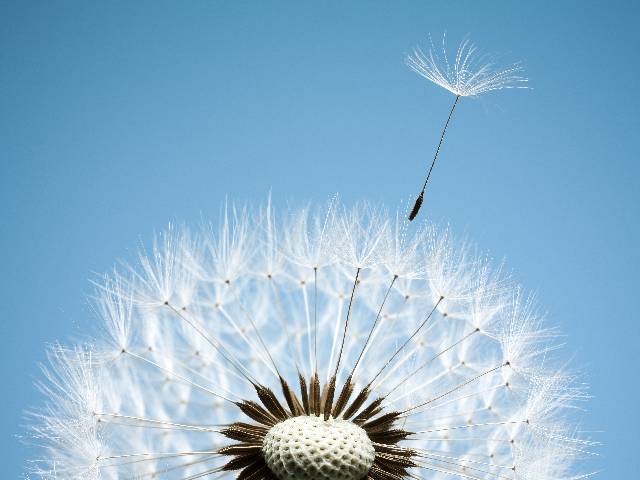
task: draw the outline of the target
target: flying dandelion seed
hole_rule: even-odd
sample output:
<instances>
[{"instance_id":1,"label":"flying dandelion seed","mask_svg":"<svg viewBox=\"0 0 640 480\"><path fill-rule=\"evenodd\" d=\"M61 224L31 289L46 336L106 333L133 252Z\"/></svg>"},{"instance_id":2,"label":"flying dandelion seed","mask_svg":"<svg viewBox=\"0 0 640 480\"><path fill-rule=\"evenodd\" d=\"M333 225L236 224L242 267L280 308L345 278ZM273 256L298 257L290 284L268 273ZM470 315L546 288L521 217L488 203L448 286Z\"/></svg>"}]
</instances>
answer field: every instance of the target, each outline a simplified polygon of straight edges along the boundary
<instances>
[{"instance_id":1,"label":"flying dandelion seed","mask_svg":"<svg viewBox=\"0 0 640 480\"><path fill-rule=\"evenodd\" d=\"M33 463L32 476L44 479L186 479L233 477L245 480L274 479L404 480L409 478L518 479L555 480L572 478L573 465L590 444L575 435L575 427L565 422L566 412L586 396L570 374L553 366L556 332L543 326L531 300L498 268L493 271L487 258L453 242L449 233L425 224L410 235L402 212L393 216L365 204L348 210L335 201L320 211L298 210L278 219L269 205L258 211L228 209L218 227L207 227L195 234L174 227L158 237L150 253L141 253L139 264L101 280L95 302L106 332L94 341L71 348L53 347L42 388L49 401L35 416L34 436L43 449L42 458Z\"/></svg>"},{"instance_id":2,"label":"flying dandelion seed","mask_svg":"<svg viewBox=\"0 0 640 480\"><path fill-rule=\"evenodd\" d=\"M408 218L411 222L417 215L423 203L425 191L438 157L447 129L461 97L475 97L485 93L497 90L515 88L526 88L527 79L521 76L523 69L518 63L502 68L498 67L485 55L480 54L475 46L467 40L463 41L458 48L454 58L450 60L447 54L444 37L440 54L434 46L430 37L430 49L426 53L417 46L412 55L407 56L406 63L410 68L423 77L454 94L455 98L442 131L435 152L420 193L417 198Z\"/></svg>"}]
</instances>

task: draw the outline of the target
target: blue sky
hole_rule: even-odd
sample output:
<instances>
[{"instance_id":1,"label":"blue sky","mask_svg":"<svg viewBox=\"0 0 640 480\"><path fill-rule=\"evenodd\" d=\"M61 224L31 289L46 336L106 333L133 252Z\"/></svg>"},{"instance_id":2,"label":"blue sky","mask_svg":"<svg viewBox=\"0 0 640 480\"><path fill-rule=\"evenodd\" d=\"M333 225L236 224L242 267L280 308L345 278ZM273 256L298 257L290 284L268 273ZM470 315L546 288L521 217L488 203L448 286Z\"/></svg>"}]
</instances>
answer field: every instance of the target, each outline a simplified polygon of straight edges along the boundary
<instances>
[{"instance_id":1,"label":"blue sky","mask_svg":"<svg viewBox=\"0 0 640 480\"><path fill-rule=\"evenodd\" d=\"M445 33L453 45L467 35L484 50L525 64L531 90L506 91L462 101L453 120L421 214L469 237L498 260L504 258L517 279L537 293L551 320L567 334L567 354L583 372L593 394L582 425L604 444L595 463L603 478L632 478L640 469L638 454L638 296L640 199L638 193L638 9L634 2L443 2L411 1L324 2L218 1L171 2L1 1L0 6L0 252L0 321L3 407L0 411L4 477L17 478L31 452L19 442L24 409L41 401L33 386L46 343L78 337L92 328L89 278L134 255L137 246L172 220L188 223L215 216L225 198L260 203L271 190L277 206L324 199L337 191L346 202L368 199L392 207L415 194L453 97L407 70L402 59L415 45Z\"/></svg>"}]
</instances>

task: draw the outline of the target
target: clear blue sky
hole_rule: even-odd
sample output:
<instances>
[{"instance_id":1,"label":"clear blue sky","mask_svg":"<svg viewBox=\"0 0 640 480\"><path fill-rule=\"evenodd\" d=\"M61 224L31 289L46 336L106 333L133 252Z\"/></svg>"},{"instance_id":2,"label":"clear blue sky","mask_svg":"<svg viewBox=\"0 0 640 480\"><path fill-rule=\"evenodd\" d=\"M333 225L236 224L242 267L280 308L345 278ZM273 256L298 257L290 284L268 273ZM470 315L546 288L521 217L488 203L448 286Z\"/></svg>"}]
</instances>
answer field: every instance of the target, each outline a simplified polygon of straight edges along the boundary
<instances>
[{"instance_id":1,"label":"clear blue sky","mask_svg":"<svg viewBox=\"0 0 640 480\"><path fill-rule=\"evenodd\" d=\"M632 478L639 473L638 409L640 226L638 139L638 11L635 2L385 1L322 2L220 1L166 2L2 1L0 7L0 314L2 407L0 411L2 478L17 478L29 451L17 441L24 409L40 401L32 386L47 342L74 338L92 327L87 298L93 273L108 270L118 258L130 258L138 244L173 220L191 223L216 215L224 198L259 202L272 190L277 205L323 199L337 191L346 202L367 199L393 206L415 193L453 96L413 74L403 64L403 56L430 33L457 41L467 35L484 50L525 62L532 90L500 92L460 103L422 213L467 235L499 259L504 257L520 281L536 292L554 322L567 334L567 352L584 371L593 395L583 426L604 443L596 466L604 470L600 478Z\"/></svg>"}]
</instances>

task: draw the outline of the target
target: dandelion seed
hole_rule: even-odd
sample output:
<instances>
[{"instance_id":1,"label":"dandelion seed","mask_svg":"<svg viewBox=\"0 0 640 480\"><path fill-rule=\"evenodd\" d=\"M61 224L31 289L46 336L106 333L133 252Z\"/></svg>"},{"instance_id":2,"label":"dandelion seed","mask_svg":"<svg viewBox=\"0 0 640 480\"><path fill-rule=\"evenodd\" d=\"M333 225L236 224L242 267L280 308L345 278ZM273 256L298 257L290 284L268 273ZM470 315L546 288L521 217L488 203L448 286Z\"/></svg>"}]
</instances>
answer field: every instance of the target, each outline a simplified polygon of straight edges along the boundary
<instances>
[{"instance_id":1,"label":"dandelion seed","mask_svg":"<svg viewBox=\"0 0 640 480\"><path fill-rule=\"evenodd\" d=\"M34 415L33 435L44 450L31 469L34 477L45 479L187 479L208 478L342 480L400 480L412 478L522 479L555 480L572 477L572 463L591 445L577 437L563 417L584 395L564 369L551 368L554 332L543 327L533 305L499 269L492 272L486 259L427 225L410 235L400 217L363 205L348 210L335 201L324 211L301 210L278 217L270 205L255 212L227 209L219 228L192 233L174 227L159 237L149 255L142 254L139 265L109 276L98 289L98 309L107 332L92 342L72 349L54 348L42 388L49 402Z\"/></svg>"},{"instance_id":2,"label":"dandelion seed","mask_svg":"<svg viewBox=\"0 0 640 480\"><path fill-rule=\"evenodd\" d=\"M425 53L421 48L416 47L412 55L408 55L406 61L407 65L418 74L454 94L455 98L442 131L422 188L408 217L411 222L416 217L423 203L425 191L438 157L447 129L461 97L475 97L491 91L514 88L526 88L527 79L521 76L523 69L518 63L502 68L498 67L485 55L480 54L475 46L468 40L463 41L458 48L453 61L448 57L443 36L442 53L435 48L430 37L430 49Z\"/></svg>"}]
</instances>

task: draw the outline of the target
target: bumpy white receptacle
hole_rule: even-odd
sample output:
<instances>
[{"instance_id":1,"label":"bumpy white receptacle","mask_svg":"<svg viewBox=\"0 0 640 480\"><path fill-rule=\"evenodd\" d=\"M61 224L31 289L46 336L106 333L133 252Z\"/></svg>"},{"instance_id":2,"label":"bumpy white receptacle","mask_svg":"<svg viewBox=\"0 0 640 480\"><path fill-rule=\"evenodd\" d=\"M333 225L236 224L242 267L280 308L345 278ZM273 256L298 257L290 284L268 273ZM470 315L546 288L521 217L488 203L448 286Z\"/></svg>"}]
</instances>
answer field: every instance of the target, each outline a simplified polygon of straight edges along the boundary
<instances>
[{"instance_id":1,"label":"bumpy white receptacle","mask_svg":"<svg viewBox=\"0 0 640 480\"><path fill-rule=\"evenodd\" d=\"M373 463L375 454L372 443L363 429L351 422L339 419L330 419L326 421L322 417L310 416L298 416L277 424L270 429L264 438L262 451L267 465L280 480L360 480L366 475Z\"/></svg>"}]
</instances>

